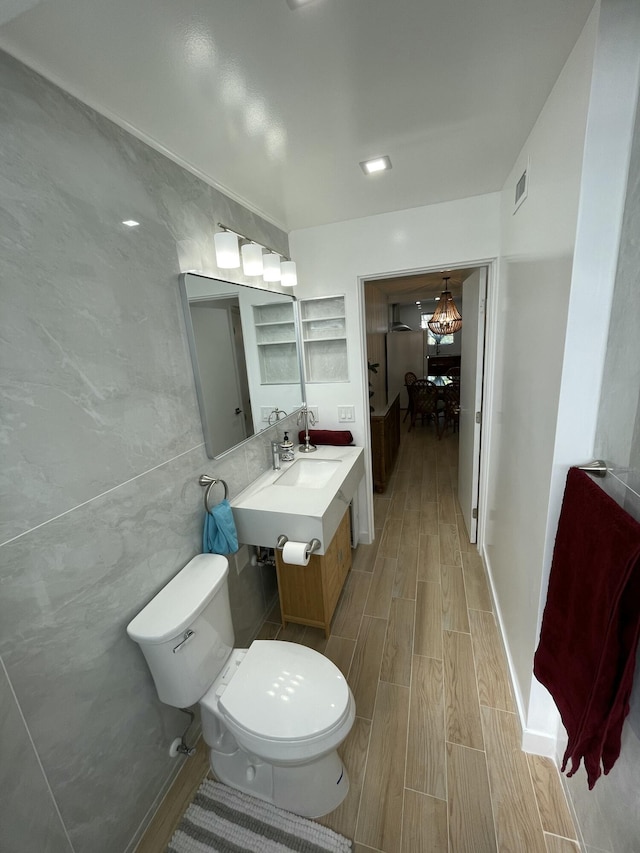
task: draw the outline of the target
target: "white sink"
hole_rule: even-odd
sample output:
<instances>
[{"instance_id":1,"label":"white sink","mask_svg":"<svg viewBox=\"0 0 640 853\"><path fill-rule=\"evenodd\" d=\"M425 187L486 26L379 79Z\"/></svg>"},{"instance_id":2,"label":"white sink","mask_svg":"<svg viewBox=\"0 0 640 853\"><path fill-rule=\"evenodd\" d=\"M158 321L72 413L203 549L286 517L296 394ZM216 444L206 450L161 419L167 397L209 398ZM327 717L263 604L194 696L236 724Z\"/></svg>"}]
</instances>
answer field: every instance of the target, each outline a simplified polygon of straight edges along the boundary
<instances>
[{"instance_id":1,"label":"white sink","mask_svg":"<svg viewBox=\"0 0 640 853\"><path fill-rule=\"evenodd\" d=\"M334 459L328 460L302 457L297 460L275 480L274 485L292 486L302 488L322 489L328 482L341 464L341 460Z\"/></svg>"},{"instance_id":2,"label":"white sink","mask_svg":"<svg viewBox=\"0 0 640 853\"><path fill-rule=\"evenodd\" d=\"M290 540L308 542L315 538L322 544L317 553L324 554L364 475L364 462L363 449L358 447L319 446L312 457L297 452L293 462L282 464L281 470L265 472L231 501L239 541L244 544L275 548L279 536L284 535Z\"/></svg>"}]
</instances>

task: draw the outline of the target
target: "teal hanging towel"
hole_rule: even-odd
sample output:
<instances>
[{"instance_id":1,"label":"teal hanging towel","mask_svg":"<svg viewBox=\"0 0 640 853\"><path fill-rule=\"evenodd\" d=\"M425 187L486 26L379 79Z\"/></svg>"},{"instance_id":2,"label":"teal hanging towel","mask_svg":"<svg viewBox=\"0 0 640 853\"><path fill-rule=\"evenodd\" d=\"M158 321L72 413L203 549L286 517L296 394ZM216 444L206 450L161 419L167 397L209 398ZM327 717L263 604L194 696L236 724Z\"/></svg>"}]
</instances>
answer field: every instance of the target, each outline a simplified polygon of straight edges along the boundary
<instances>
[{"instance_id":1,"label":"teal hanging towel","mask_svg":"<svg viewBox=\"0 0 640 853\"><path fill-rule=\"evenodd\" d=\"M231 507L226 497L205 514L205 518L203 534L203 553L228 554L236 552L239 547L236 528L232 513Z\"/></svg>"}]
</instances>

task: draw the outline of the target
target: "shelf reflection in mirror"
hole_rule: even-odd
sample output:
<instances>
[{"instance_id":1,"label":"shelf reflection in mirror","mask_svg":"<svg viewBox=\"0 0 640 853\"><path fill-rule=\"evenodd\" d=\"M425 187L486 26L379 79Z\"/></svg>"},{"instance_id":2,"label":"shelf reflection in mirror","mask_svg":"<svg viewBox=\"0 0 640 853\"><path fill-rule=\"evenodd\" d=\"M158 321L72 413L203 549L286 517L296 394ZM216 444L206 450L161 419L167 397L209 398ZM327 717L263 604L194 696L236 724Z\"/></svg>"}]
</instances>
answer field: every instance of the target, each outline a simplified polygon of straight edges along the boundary
<instances>
[{"instance_id":1,"label":"shelf reflection in mirror","mask_svg":"<svg viewBox=\"0 0 640 853\"><path fill-rule=\"evenodd\" d=\"M301 374L299 322L297 300L291 295L224 281L198 273L186 273L180 276L180 290L207 455L216 458L269 426L268 416L275 408L290 414L301 407L304 396Z\"/></svg>"}]
</instances>

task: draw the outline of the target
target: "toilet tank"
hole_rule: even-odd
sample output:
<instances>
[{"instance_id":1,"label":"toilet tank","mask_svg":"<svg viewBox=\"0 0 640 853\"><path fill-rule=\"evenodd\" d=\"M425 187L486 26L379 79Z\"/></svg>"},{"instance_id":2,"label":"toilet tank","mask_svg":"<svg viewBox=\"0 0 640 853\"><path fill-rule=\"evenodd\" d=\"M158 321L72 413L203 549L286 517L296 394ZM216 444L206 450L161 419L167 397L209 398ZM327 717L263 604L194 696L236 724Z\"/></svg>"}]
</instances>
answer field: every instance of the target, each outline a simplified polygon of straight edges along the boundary
<instances>
[{"instance_id":1,"label":"toilet tank","mask_svg":"<svg viewBox=\"0 0 640 853\"><path fill-rule=\"evenodd\" d=\"M234 639L228 592L228 561L223 555L202 554L195 557L165 586L127 626L127 634L140 645L152 675L160 701L181 708L193 705L202 697L220 672L233 647Z\"/></svg>"}]
</instances>

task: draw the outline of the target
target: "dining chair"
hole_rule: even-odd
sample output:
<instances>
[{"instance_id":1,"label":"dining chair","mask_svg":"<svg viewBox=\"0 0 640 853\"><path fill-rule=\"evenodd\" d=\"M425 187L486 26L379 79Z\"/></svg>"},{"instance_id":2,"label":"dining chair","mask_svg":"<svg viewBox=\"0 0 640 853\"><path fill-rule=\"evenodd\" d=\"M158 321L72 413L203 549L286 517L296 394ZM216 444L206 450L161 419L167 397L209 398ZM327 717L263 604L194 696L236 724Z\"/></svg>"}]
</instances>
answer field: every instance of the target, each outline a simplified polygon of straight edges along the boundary
<instances>
[{"instance_id":1,"label":"dining chair","mask_svg":"<svg viewBox=\"0 0 640 853\"><path fill-rule=\"evenodd\" d=\"M406 372L404 378L404 383L408 391L408 386L414 383L417 379L417 375L412 372ZM403 424L407 418L411 413L411 396L409 393L409 402L407 410L403 419Z\"/></svg>"},{"instance_id":2,"label":"dining chair","mask_svg":"<svg viewBox=\"0 0 640 853\"><path fill-rule=\"evenodd\" d=\"M409 428L409 433L413 427L418 416L422 418L423 424L425 420L429 421L433 420L436 426L437 435L439 436L439 416L440 412L439 403L439 388L432 382L425 379L418 379L406 387L409 393L410 403L411 420Z\"/></svg>"},{"instance_id":3,"label":"dining chair","mask_svg":"<svg viewBox=\"0 0 640 853\"><path fill-rule=\"evenodd\" d=\"M459 426L460 402L460 387L459 382L454 382L446 386L442 391L442 400L443 404L442 411L443 419L442 430L439 436L440 439L448 426L452 426L452 432L455 433Z\"/></svg>"}]
</instances>

